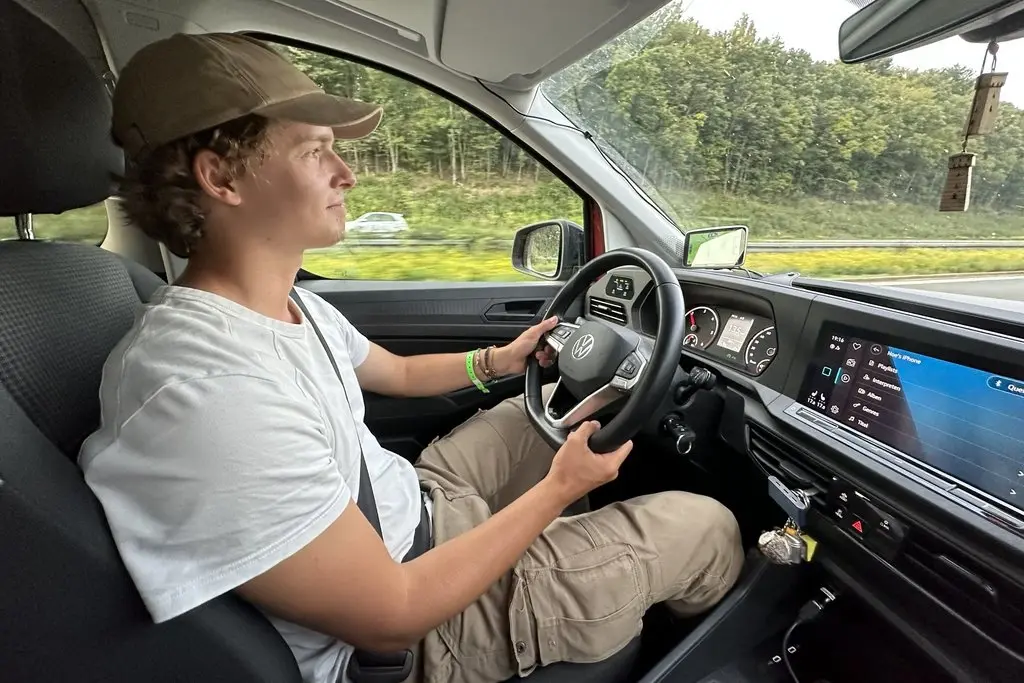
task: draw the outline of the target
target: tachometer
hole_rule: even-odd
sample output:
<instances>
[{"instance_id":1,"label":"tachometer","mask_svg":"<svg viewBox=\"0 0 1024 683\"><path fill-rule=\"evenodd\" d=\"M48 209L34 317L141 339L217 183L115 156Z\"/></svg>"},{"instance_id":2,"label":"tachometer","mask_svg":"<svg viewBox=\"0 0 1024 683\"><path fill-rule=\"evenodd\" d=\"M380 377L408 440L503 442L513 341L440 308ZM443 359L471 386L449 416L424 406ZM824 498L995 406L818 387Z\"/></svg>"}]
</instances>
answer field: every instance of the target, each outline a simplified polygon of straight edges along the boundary
<instances>
[{"instance_id":1,"label":"tachometer","mask_svg":"<svg viewBox=\"0 0 1024 683\"><path fill-rule=\"evenodd\" d=\"M777 344L775 326L761 330L751 338L747 345L745 353L745 363L748 371L755 374L760 374L770 363L777 353Z\"/></svg>"},{"instance_id":2,"label":"tachometer","mask_svg":"<svg viewBox=\"0 0 1024 683\"><path fill-rule=\"evenodd\" d=\"M683 341L684 346L700 348L706 348L717 336L719 328L719 319L717 313L712 309L706 306L698 306L686 312L685 330L687 333Z\"/></svg>"}]
</instances>

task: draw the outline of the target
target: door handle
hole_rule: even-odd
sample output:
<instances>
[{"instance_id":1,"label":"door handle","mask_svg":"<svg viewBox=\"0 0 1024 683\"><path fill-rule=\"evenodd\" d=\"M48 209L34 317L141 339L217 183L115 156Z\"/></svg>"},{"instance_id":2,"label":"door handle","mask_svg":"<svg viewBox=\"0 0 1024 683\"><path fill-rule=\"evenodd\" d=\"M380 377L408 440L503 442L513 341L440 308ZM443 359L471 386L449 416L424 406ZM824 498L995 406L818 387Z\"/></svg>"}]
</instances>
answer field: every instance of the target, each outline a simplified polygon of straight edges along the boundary
<instances>
[{"instance_id":1,"label":"door handle","mask_svg":"<svg viewBox=\"0 0 1024 683\"><path fill-rule=\"evenodd\" d=\"M494 322L528 322L537 316L544 304L544 300L512 300L494 304L488 308L484 315L485 319Z\"/></svg>"}]
</instances>

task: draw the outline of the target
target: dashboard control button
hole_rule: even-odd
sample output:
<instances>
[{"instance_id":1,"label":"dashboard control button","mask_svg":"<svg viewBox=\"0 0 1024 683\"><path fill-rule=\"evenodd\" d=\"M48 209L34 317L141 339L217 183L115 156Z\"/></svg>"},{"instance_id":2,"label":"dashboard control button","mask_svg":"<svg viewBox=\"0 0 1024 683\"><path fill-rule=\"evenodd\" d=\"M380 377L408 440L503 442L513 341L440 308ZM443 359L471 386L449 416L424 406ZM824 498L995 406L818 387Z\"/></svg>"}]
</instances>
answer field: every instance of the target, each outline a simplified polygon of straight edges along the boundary
<instances>
[{"instance_id":1,"label":"dashboard control button","mask_svg":"<svg viewBox=\"0 0 1024 683\"><path fill-rule=\"evenodd\" d=\"M900 543L904 540L906 533L904 525L888 515L881 513L881 518L878 524L875 528L876 533L884 539L892 541L896 543Z\"/></svg>"},{"instance_id":2,"label":"dashboard control button","mask_svg":"<svg viewBox=\"0 0 1024 683\"><path fill-rule=\"evenodd\" d=\"M827 498L829 505L845 507L849 505L853 494L853 488L847 483L838 479L834 479L829 487Z\"/></svg>"}]
</instances>

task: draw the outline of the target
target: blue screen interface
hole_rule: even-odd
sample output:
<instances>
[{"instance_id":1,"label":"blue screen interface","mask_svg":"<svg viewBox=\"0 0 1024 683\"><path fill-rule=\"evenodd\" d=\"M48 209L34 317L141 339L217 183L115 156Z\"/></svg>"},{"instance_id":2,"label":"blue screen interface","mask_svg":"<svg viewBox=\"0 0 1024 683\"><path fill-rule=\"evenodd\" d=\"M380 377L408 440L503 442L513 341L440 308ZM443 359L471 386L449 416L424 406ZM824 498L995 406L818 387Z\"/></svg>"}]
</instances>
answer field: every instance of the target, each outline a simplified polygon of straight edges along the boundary
<instances>
[{"instance_id":1,"label":"blue screen interface","mask_svg":"<svg viewBox=\"0 0 1024 683\"><path fill-rule=\"evenodd\" d=\"M1024 379L1003 376L836 331L825 332L803 384L800 401L807 406L844 425L1020 509L1024 509Z\"/></svg>"}]
</instances>

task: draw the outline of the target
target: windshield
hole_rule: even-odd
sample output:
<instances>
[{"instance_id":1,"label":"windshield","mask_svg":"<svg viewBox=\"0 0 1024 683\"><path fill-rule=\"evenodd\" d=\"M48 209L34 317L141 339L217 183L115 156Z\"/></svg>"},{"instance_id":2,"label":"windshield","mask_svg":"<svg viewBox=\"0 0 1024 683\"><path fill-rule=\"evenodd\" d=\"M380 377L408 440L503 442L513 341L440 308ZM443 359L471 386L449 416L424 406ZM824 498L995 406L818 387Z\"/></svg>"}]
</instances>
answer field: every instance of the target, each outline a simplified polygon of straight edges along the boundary
<instances>
[{"instance_id":1,"label":"windshield","mask_svg":"<svg viewBox=\"0 0 1024 683\"><path fill-rule=\"evenodd\" d=\"M861 278L969 294L1024 299L1024 277L1008 278L1024 267L1024 40L999 45L997 71L1008 73L992 134L970 138L966 151L976 154L969 204L963 212L938 211L951 156L963 152L965 126L987 47L953 38L886 59L853 66L837 61L840 24L862 4L843 0L688 0L672 3L594 53L543 83L542 93L578 126L589 132L681 230L724 225L748 225L750 242L746 266L760 272L798 271L805 275L848 279Z\"/></svg>"}]
</instances>

